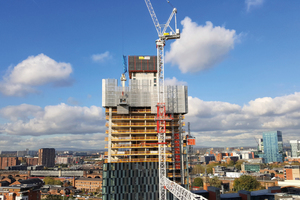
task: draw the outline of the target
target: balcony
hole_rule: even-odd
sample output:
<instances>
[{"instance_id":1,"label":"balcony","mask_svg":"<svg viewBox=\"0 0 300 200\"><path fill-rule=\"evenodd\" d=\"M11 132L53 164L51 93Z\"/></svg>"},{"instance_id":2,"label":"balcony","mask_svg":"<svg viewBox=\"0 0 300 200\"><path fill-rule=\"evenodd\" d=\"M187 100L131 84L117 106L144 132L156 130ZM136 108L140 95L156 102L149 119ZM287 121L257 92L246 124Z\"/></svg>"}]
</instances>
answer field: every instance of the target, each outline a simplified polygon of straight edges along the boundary
<instances>
[{"instance_id":1,"label":"balcony","mask_svg":"<svg viewBox=\"0 0 300 200\"><path fill-rule=\"evenodd\" d=\"M150 122L152 123L130 123L132 124L128 123L112 123L112 127L155 127L158 125L154 122ZM109 125L109 123L106 123L106 127L110 126Z\"/></svg>"},{"instance_id":2,"label":"balcony","mask_svg":"<svg viewBox=\"0 0 300 200\"><path fill-rule=\"evenodd\" d=\"M113 152L112 151L111 156L120 156L127 155L125 156L132 155L157 155L160 153L157 151L115 151L117 152ZM166 151L165 155L171 155L172 153L170 151ZM104 156L105 154L107 157L108 153L109 152L105 152Z\"/></svg>"},{"instance_id":3,"label":"balcony","mask_svg":"<svg viewBox=\"0 0 300 200\"><path fill-rule=\"evenodd\" d=\"M111 148L158 148L158 144L155 143L151 144L143 143L145 144L112 144ZM168 144L165 146L170 147L171 147L171 144ZM106 143L105 148L108 148L108 144L107 145Z\"/></svg>"},{"instance_id":4,"label":"balcony","mask_svg":"<svg viewBox=\"0 0 300 200\"><path fill-rule=\"evenodd\" d=\"M176 173L178 174L175 173L175 176L173 176L173 173L168 173L168 176L169 178L174 177L181 177L181 174Z\"/></svg>"},{"instance_id":5,"label":"balcony","mask_svg":"<svg viewBox=\"0 0 300 200\"><path fill-rule=\"evenodd\" d=\"M156 132L155 129L150 130L146 130L146 131L143 129L137 130L133 130L129 131L129 129L121 129L119 130L112 130L112 134L140 134L155 133L157 134L157 130ZM166 133L173 133L169 130L166 130ZM109 131L107 129L105 133L108 134ZM185 132L183 129L183 133Z\"/></svg>"},{"instance_id":6,"label":"balcony","mask_svg":"<svg viewBox=\"0 0 300 200\"><path fill-rule=\"evenodd\" d=\"M112 159L110 163L118 163L133 162L159 162L159 159L157 158L139 158L135 159ZM172 162L172 159L166 159L166 162ZM108 163L107 159L106 161L105 159L105 163Z\"/></svg>"},{"instance_id":7,"label":"balcony","mask_svg":"<svg viewBox=\"0 0 300 200\"><path fill-rule=\"evenodd\" d=\"M117 109L112 109L113 114L114 113L117 113ZM109 113L109 108L106 108L105 111L107 113Z\"/></svg>"},{"instance_id":8,"label":"balcony","mask_svg":"<svg viewBox=\"0 0 300 200\"><path fill-rule=\"evenodd\" d=\"M112 123L112 127L156 127L157 125L158 124L154 122L150 122L148 123ZM172 126L172 123L168 122L166 122L166 126ZM173 123L173 126L180 126L180 124L178 123ZM105 126L108 127L109 125L109 123L106 123ZM185 126L185 123L182 123L182 126Z\"/></svg>"},{"instance_id":9,"label":"balcony","mask_svg":"<svg viewBox=\"0 0 300 200\"><path fill-rule=\"evenodd\" d=\"M126 141L157 141L158 139L159 138L154 136L152 137L112 137L111 141L121 141L119 142ZM167 136L166 139L167 140L171 140L171 136ZM105 141L108 141L108 137L105 137Z\"/></svg>"},{"instance_id":10,"label":"balcony","mask_svg":"<svg viewBox=\"0 0 300 200\"><path fill-rule=\"evenodd\" d=\"M121 116L117 115L119 116L112 116L112 120L155 120L155 117L153 116L130 116L132 117L128 116ZM109 116L106 116L106 120L109 120Z\"/></svg>"},{"instance_id":11,"label":"balcony","mask_svg":"<svg viewBox=\"0 0 300 200\"><path fill-rule=\"evenodd\" d=\"M151 113L151 109L132 109L134 110L130 110L130 113Z\"/></svg>"}]
</instances>

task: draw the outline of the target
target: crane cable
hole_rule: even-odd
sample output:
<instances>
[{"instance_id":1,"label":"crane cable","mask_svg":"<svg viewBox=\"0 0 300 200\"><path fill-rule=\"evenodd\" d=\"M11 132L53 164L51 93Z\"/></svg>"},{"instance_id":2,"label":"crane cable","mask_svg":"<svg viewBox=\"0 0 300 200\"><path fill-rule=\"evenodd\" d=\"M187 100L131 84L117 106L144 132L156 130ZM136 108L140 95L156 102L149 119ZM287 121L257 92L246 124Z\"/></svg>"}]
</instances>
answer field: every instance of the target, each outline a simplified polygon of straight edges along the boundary
<instances>
[{"instance_id":1,"label":"crane cable","mask_svg":"<svg viewBox=\"0 0 300 200\"><path fill-rule=\"evenodd\" d=\"M168 1L166 2L170 4L169 5L173 8L175 7L169 2L171 1L167 0L166 1Z\"/></svg>"}]
</instances>

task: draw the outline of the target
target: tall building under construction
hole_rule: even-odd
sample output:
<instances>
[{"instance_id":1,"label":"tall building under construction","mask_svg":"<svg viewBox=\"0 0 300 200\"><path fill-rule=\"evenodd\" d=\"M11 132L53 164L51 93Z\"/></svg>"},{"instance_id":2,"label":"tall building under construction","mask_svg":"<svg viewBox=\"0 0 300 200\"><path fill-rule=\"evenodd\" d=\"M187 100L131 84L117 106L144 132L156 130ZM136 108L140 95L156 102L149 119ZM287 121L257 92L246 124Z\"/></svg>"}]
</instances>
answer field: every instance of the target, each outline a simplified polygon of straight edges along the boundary
<instances>
[{"instance_id":1,"label":"tall building under construction","mask_svg":"<svg viewBox=\"0 0 300 200\"><path fill-rule=\"evenodd\" d=\"M107 158L103 167L103 200L135 199L144 200L158 199L159 195L158 186L159 181L158 166L159 159L157 129L157 120L156 122L158 97L157 90L157 56L128 56L128 64L129 80L127 86L125 86L126 77L122 76L120 86L117 79L102 79L102 105L105 109L107 123L106 138ZM166 120L166 161L167 177L185 187L187 183L186 146L186 136L183 128L184 124L184 116L188 111L188 93L187 86L179 85L165 85L164 90L164 97L166 112L170 120ZM173 199L172 193L167 193L168 199Z\"/></svg>"}]
</instances>

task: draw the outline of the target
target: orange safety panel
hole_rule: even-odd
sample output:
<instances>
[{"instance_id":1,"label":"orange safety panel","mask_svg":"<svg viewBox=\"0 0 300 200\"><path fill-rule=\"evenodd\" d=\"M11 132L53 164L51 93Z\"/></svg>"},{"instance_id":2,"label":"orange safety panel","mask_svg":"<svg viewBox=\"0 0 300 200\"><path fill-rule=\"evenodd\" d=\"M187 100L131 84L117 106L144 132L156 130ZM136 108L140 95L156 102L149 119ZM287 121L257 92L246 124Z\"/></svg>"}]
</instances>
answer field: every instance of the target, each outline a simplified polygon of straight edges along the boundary
<instances>
[{"instance_id":1,"label":"orange safety panel","mask_svg":"<svg viewBox=\"0 0 300 200\"><path fill-rule=\"evenodd\" d=\"M195 145L195 139L188 139L188 145Z\"/></svg>"}]
</instances>

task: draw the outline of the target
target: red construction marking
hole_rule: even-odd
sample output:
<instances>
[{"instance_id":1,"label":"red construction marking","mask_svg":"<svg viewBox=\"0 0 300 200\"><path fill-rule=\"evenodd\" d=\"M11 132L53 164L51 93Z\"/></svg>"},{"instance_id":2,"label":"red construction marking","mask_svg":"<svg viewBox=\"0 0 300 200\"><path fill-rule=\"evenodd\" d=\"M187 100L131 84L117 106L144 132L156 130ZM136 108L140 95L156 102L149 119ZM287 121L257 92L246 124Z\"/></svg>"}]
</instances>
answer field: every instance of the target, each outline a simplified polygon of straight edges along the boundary
<instances>
[{"instance_id":1,"label":"red construction marking","mask_svg":"<svg viewBox=\"0 0 300 200\"><path fill-rule=\"evenodd\" d=\"M167 144L167 142L162 142L164 143L156 143L159 144Z\"/></svg>"},{"instance_id":2,"label":"red construction marking","mask_svg":"<svg viewBox=\"0 0 300 200\"><path fill-rule=\"evenodd\" d=\"M188 145L195 145L195 139L188 139Z\"/></svg>"}]
</instances>

